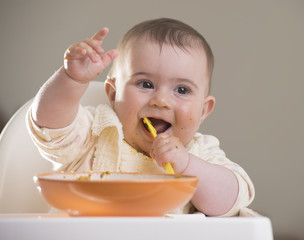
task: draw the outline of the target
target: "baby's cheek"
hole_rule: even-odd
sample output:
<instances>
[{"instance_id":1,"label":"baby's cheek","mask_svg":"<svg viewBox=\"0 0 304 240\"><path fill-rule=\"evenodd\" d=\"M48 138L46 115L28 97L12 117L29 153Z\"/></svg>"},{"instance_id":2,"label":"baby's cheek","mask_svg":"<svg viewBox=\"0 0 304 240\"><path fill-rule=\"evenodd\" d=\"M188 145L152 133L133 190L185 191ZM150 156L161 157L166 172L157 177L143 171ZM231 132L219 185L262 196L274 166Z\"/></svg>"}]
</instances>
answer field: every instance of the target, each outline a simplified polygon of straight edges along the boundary
<instances>
[{"instance_id":1,"label":"baby's cheek","mask_svg":"<svg viewBox=\"0 0 304 240\"><path fill-rule=\"evenodd\" d=\"M178 135L181 140L181 141L185 147L190 141L191 141L194 135L197 131L199 127L199 119L197 115L193 113L188 111L183 114L180 119L181 120L179 125L178 128L179 133Z\"/></svg>"},{"instance_id":2,"label":"baby's cheek","mask_svg":"<svg viewBox=\"0 0 304 240\"><path fill-rule=\"evenodd\" d=\"M181 111L180 116L180 120L179 122L181 127L180 128L181 130L185 130L187 131L188 129L193 127L193 123L194 125L197 118L196 114L194 112L187 110L184 111Z\"/></svg>"}]
</instances>

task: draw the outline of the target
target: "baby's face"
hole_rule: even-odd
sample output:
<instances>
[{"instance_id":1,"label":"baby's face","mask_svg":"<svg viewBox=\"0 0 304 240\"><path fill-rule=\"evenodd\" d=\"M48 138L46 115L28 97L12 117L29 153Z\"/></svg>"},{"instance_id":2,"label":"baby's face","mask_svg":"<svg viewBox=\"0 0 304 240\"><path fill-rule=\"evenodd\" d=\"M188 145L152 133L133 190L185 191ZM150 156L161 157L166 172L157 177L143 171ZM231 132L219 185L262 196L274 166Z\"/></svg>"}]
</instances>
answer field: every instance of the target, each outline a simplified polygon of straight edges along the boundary
<instances>
[{"instance_id":1,"label":"baby's face","mask_svg":"<svg viewBox=\"0 0 304 240\"><path fill-rule=\"evenodd\" d=\"M197 49L188 52L177 47L173 48L171 45L163 44L161 51L158 44L141 40L131 44L130 50L126 53L123 66L120 66L120 73L117 75L115 85L115 98L112 102L113 107L119 118L123 126L123 130L125 139L129 144L139 151L145 153L149 153L151 148L153 139L151 135L144 126L143 120L144 116L149 118L159 134L165 132L165 133L179 137L185 147L190 142L201 123L213 109L214 97L207 96L208 88L207 60L203 49Z\"/></svg>"}]
</instances>

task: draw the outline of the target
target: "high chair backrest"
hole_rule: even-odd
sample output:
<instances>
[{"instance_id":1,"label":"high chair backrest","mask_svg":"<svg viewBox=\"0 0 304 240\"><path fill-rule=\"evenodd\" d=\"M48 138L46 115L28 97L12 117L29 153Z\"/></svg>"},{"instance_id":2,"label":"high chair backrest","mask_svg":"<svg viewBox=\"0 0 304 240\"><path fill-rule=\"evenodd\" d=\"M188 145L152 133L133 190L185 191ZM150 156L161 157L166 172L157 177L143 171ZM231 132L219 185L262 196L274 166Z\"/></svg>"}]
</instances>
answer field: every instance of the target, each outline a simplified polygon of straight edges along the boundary
<instances>
[{"instance_id":1,"label":"high chair backrest","mask_svg":"<svg viewBox=\"0 0 304 240\"><path fill-rule=\"evenodd\" d=\"M39 173L48 172L52 172L52 164L41 157L37 149L34 145L28 134L25 122L27 111L33 100L32 99L26 103L13 115L1 133L0 138L0 213L41 213L48 212L49 207L41 197L33 181L33 176ZM88 89L83 97L80 104L85 105L96 106L102 103L109 103L104 88L104 83L95 81L90 83Z\"/></svg>"}]
</instances>

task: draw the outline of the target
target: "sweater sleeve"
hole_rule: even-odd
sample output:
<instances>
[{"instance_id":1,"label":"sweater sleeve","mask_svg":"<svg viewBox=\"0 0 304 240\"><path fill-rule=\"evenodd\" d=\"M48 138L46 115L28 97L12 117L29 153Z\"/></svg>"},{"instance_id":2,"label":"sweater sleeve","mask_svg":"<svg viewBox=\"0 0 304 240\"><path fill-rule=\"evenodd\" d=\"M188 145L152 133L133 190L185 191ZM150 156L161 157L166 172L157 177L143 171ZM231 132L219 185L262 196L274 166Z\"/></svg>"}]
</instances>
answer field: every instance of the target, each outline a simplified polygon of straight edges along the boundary
<instances>
[{"instance_id":1,"label":"sweater sleeve","mask_svg":"<svg viewBox=\"0 0 304 240\"><path fill-rule=\"evenodd\" d=\"M52 129L40 127L33 120L30 108L27 114L27 127L31 138L41 154L44 158L52 162L54 166L54 170L63 170L67 171L84 170L89 170L90 166L90 154L89 154L94 142L94 138L91 133L92 115L88 109L80 106L77 115L72 123L64 128L56 129ZM89 161L86 163L83 161Z\"/></svg>"},{"instance_id":2,"label":"sweater sleeve","mask_svg":"<svg viewBox=\"0 0 304 240\"><path fill-rule=\"evenodd\" d=\"M228 159L225 154L223 150L220 149L219 145L220 145L219 141L216 137L208 135L204 135L197 133L194 138L193 142L191 143L190 150L193 154L210 163L220 165L229 169L233 172L237 179L239 189L237 198L232 208L226 213L222 216L234 216L239 214L240 209L246 207L253 201L255 194L255 190L252 182L248 175L242 167Z\"/></svg>"}]
</instances>

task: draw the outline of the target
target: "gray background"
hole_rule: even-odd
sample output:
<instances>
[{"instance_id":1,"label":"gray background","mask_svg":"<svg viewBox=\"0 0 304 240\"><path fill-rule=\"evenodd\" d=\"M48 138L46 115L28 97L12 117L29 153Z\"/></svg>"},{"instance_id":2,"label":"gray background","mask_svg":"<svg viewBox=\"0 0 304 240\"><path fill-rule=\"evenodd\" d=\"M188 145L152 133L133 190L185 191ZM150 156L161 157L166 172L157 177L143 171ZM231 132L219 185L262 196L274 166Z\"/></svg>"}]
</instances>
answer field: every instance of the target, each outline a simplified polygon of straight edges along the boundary
<instances>
[{"instance_id":1,"label":"gray background","mask_svg":"<svg viewBox=\"0 0 304 240\"><path fill-rule=\"evenodd\" d=\"M104 26L110 27L110 33L104 44L105 49L114 48L122 34L133 25L146 19L161 17L170 17L179 19L193 26L207 38L214 52L216 63L212 89L212 93L217 99L215 110L202 126L202 132L217 136L228 157L243 166L252 178L256 188L256 199L250 207L271 218L276 239L304 239L304 218L303 135L303 116L304 88L303 83L304 1L286 0L245 1L241 0L225 1L197 1L193 0L181 1L172 0L134 1L110 1L98 0L74 1L70 0L34 1L0 0L0 131L12 115L24 102L33 97L40 87L56 69L61 66L65 49L71 44L90 36ZM103 81L105 73L98 79Z\"/></svg>"}]
</instances>

